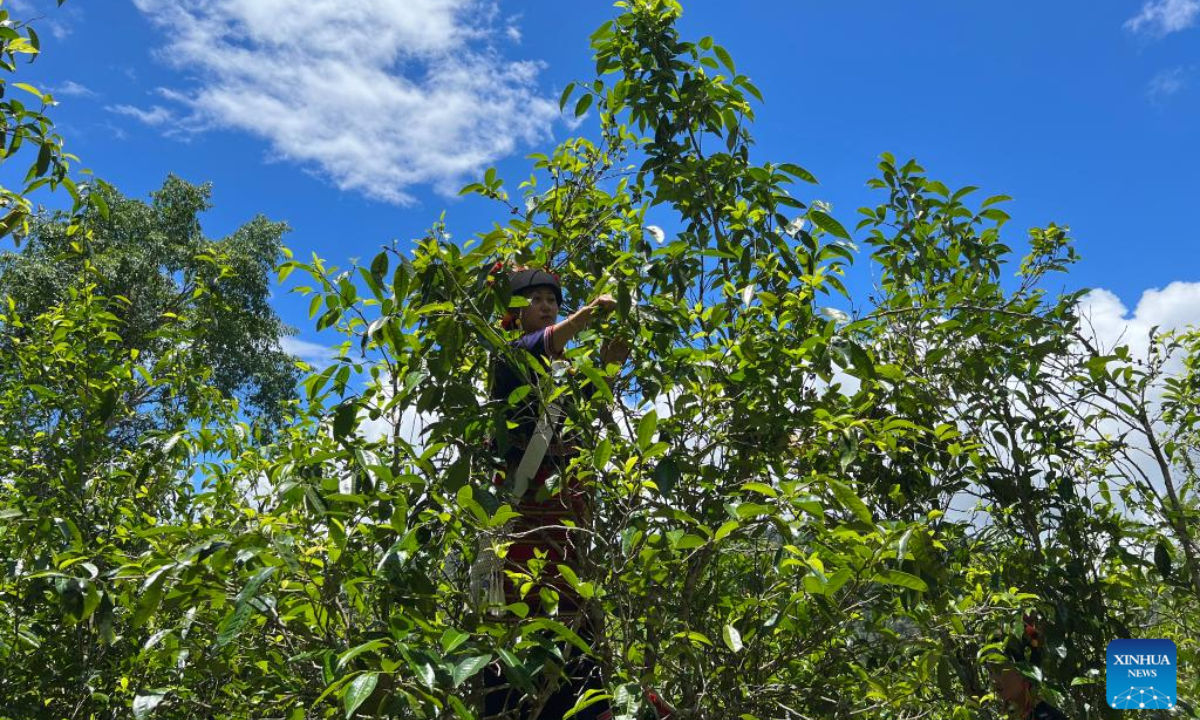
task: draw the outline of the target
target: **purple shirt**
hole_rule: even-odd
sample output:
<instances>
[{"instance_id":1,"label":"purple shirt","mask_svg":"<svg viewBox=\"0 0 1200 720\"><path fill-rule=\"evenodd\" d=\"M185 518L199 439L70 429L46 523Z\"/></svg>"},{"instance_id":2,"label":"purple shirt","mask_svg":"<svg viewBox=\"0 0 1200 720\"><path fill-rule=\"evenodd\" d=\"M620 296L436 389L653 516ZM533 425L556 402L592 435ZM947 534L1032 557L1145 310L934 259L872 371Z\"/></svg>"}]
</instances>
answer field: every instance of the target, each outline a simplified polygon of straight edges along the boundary
<instances>
[{"instance_id":1,"label":"purple shirt","mask_svg":"<svg viewBox=\"0 0 1200 720\"><path fill-rule=\"evenodd\" d=\"M536 427L538 418L538 402L534 392L530 392L523 400L511 408L506 408L505 415L507 420L517 423L517 427L510 429L500 428L497 439L499 451L511 462L518 462ZM509 396L521 386L537 382L536 370L522 363L511 362L499 355L494 361L494 371L491 399L505 405ZM509 343L510 347L525 351L537 358L546 369L550 366L549 337L552 333L551 326L541 330L530 332Z\"/></svg>"}]
</instances>

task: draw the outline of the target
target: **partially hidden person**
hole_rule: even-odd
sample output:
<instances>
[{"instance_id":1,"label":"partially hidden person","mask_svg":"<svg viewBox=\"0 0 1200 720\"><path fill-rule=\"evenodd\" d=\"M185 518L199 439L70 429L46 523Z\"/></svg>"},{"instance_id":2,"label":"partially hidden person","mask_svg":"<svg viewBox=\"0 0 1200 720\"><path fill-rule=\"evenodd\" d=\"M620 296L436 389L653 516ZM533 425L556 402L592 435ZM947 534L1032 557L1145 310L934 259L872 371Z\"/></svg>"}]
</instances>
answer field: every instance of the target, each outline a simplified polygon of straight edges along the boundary
<instances>
[{"instance_id":1,"label":"partially hidden person","mask_svg":"<svg viewBox=\"0 0 1200 720\"><path fill-rule=\"evenodd\" d=\"M519 336L508 344L516 358L494 357L490 393L492 401L505 406L506 427L498 430L492 448L503 461L493 480L519 515L505 529L503 541L510 543L502 561L481 547L482 568L473 569L474 592L485 611L501 618L518 618L505 607L522 602L531 614L555 613L554 617L590 643L598 633L582 599L562 577L557 566L579 567L580 554L587 542L593 503L591 491L567 470L571 459L578 454L577 441L562 430L575 398L564 391L553 404L546 401L567 344L601 315L617 307L611 295L601 294L563 320L558 320L564 298L559 276L544 269L521 267L507 270L511 291L528 299L528 305L510 310L501 323L506 330L518 330ZM554 668L558 659L550 657L535 685L539 692L534 695L514 685L498 661L485 670L484 717L514 720L560 720L588 690L604 692L598 664L568 644L561 652L567 662ZM607 339L601 347L600 362L623 364L629 355L629 346L617 339ZM582 720L609 720L613 714L608 702L599 700L573 716ZM532 387L514 407L508 407L508 398L526 384ZM536 372L529 361L538 362L550 377ZM588 385L584 392L589 398L596 390Z\"/></svg>"},{"instance_id":2,"label":"partially hidden person","mask_svg":"<svg viewBox=\"0 0 1200 720\"><path fill-rule=\"evenodd\" d=\"M1025 663L1034 667L1040 666L1043 655L1044 635L1033 617L1027 616L1024 623L1024 632L1021 640L1008 642L1006 649L1006 661L995 665L989 669L993 686L1012 720L1066 720L1065 714L1040 696L1037 682L1021 671L1018 663Z\"/></svg>"}]
</instances>

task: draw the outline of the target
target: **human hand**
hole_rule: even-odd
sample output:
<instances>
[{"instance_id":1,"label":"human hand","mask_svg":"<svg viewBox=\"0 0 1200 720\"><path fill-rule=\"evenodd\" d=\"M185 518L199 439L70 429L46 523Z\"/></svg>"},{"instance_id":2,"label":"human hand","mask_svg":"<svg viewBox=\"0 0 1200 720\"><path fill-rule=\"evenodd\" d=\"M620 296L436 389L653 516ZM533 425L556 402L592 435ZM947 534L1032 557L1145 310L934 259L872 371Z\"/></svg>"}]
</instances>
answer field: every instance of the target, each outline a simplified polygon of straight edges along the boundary
<instances>
[{"instance_id":1,"label":"human hand","mask_svg":"<svg viewBox=\"0 0 1200 720\"><path fill-rule=\"evenodd\" d=\"M630 354L631 348L624 340L617 338L613 338L605 341L602 346L600 352L600 356L601 362L605 365L612 363L623 364Z\"/></svg>"},{"instance_id":2,"label":"human hand","mask_svg":"<svg viewBox=\"0 0 1200 720\"><path fill-rule=\"evenodd\" d=\"M589 304L589 306L594 309L598 309L606 311L610 311L617 306L617 301L609 294L603 294L593 299Z\"/></svg>"}]
</instances>

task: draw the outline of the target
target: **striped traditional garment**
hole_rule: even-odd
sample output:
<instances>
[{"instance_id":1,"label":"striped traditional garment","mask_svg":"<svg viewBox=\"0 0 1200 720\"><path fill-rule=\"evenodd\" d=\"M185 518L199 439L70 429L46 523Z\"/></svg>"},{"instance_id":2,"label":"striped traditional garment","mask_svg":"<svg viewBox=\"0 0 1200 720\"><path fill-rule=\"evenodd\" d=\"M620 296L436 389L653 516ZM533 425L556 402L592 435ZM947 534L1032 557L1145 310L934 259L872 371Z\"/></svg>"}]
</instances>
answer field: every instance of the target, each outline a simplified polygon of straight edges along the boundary
<instances>
[{"instance_id":1,"label":"striped traditional garment","mask_svg":"<svg viewBox=\"0 0 1200 720\"><path fill-rule=\"evenodd\" d=\"M512 541L503 563L495 563L484 583L490 587L489 602L494 612L500 605L525 602L533 614L542 611L539 588L548 587L559 594L558 614L565 620L581 613L581 600L555 567L564 563L576 570L585 536L569 527L585 527L590 517L590 492L565 470L577 451L564 441L557 430L539 467L514 508L519 515L506 530L505 540ZM498 445L505 458L505 471L496 473L492 482L502 486L515 471L535 430L540 413L536 393L530 392L522 403L507 412L507 418L516 425ZM531 383L526 372L507 362L496 363L491 394L494 401L504 402L515 389ZM549 367L552 326L525 335L509 344L514 348L527 351ZM529 573L529 562L543 551L547 562L541 570L538 582L522 594L523 579L515 580L505 572ZM546 487L546 480L557 478L553 492ZM595 391L589 387L587 394Z\"/></svg>"},{"instance_id":2,"label":"striped traditional garment","mask_svg":"<svg viewBox=\"0 0 1200 720\"><path fill-rule=\"evenodd\" d=\"M503 610L503 606L524 601L532 614L544 614L539 589L548 588L558 593L558 618L590 642L596 633L584 612L582 600L555 566L561 564L577 570L588 537L570 527L588 528L593 504L589 488L566 470L577 451L557 429L543 459L514 508L519 515L506 528L501 541L511 542L503 562L484 551L480 556L491 560L483 578L485 603L494 614L516 619ZM501 487L516 472L542 411L534 391L524 401L506 413L506 419L516 424L494 447L505 457L505 470L494 475L493 482ZM590 690L604 690L598 665L589 656L578 656L568 664L565 675L571 679L552 693L538 720L559 720L569 713L580 695ZM507 682L497 663L486 670L484 718L530 716L519 691L504 688ZM528 374L504 361L495 364L491 395L493 401L505 402L514 390L532 382ZM552 327L526 334L510 344L515 348L527 351L549 368ZM522 593L523 578L514 581L505 571L527 575L531 560L544 553L545 562L537 582ZM577 720L612 720L614 714L608 701L600 701L573 716ZM670 717L656 697L649 698L660 719ZM589 385L583 391L589 398L596 390ZM568 392L560 401L569 407L571 400ZM569 656L574 649L567 645L563 652ZM545 486L553 478L554 492Z\"/></svg>"},{"instance_id":3,"label":"striped traditional garment","mask_svg":"<svg viewBox=\"0 0 1200 720\"><path fill-rule=\"evenodd\" d=\"M547 461L536 473L525 496L514 509L519 513L508 532L511 542L502 567L503 571L528 573L530 560L543 552L546 563L539 574L539 581L524 594L520 592L524 580L515 581L508 573L503 573L504 603L526 602L535 614L541 610L539 588L545 585L559 594L558 612L561 617L580 613L580 600L569 584L562 577L556 565L564 564L575 569L579 566L580 546L585 540L580 533L568 528L584 526L590 510L586 489L568 477L567 484L558 493L550 494L545 487L545 480L559 470ZM502 485L505 476L498 472L493 481Z\"/></svg>"}]
</instances>

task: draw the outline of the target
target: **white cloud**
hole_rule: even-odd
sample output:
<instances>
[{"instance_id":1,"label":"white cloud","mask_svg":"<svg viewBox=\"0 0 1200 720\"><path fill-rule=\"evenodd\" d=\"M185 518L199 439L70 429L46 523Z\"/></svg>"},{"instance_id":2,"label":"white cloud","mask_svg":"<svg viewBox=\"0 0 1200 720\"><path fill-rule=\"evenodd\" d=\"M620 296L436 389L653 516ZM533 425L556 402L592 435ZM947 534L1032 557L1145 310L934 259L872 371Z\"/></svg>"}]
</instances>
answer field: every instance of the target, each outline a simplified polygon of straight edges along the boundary
<instances>
[{"instance_id":1,"label":"white cloud","mask_svg":"<svg viewBox=\"0 0 1200 720\"><path fill-rule=\"evenodd\" d=\"M1161 289L1149 289L1143 293L1132 314L1116 294L1104 289L1093 290L1080 301L1080 312L1090 333L1105 350L1117 345L1128 344L1133 357L1139 359L1147 357L1149 331L1156 326L1162 332L1200 323L1200 282L1175 281Z\"/></svg>"},{"instance_id":2,"label":"white cloud","mask_svg":"<svg viewBox=\"0 0 1200 720\"><path fill-rule=\"evenodd\" d=\"M419 413L414 406L403 410L399 423L399 437L413 447L415 452L420 453L424 451L424 435L428 427L437 420L438 416L432 413ZM358 431L364 438L370 441L377 441L392 437L395 425L392 419L383 415L374 420L367 418L364 411ZM385 390L384 395L385 399L389 396L389 392Z\"/></svg>"},{"instance_id":3,"label":"white cloud","mask_svg":"<svg viewBox=\"0 0 1200 720\"><path fill-rule=\"evenodd\" d=\"M1191 27L1200 16L1200 0L1150 0L1143 5L1140 13L1127 21L1125 27L1134 32L1141 32L1160 37Z\"/></svg>"},{"instance_id":4,"label":"white cloud","mask_svg":"<svg viewBox=\"0 0 1200 720\"><path fill-rule=\"evenodd\" d=\"M536 83L540 62L506 60L492 46L496 8L490 0L361 0L355 3L321 0L134 0L136 6L164 31L167 41L161 56L196 78L197 86L174 94L188 112L190 128L222 127L251 133L267 140L275 154L302 165L339 187L391 202L407 203L413 186L428 185L452 193L468 177L519 147L546 137L551 123L558 115L556 102L540 95Z\"/></svg>"},{"instance_id":5,"label":"white cloud","mask_svg":"<svg viewBox=\"0 0 1200 720\"><path fill-rule=\"evenodd\" d=\"M1184 282L1176 281L1161 289L1151 289L1144 292L1132 313L1113 292L1102 289L1093 291L1082 299L1079 308L1084 330L1096 342L1101 352L1109 352L1117 346L1128 345L1133 360L1144 361L1148 355L1150 330L1155 327L1160 332L1179 330L1191 325L1200 325L1200 282ZM1110 419L1102 422L1097 429L1100 434L1112 438L1123 437L1126 445L1123 457L1117 459L1112 469L1118 475L1127 477L1142 476L1147 478L1155 488L1162 489L1161 471L1149 448L1149 442L1142 429L1133 429L1124 421ZM1159 419L1164 385L1160 382L1146 388L1147 412L1155 433L1160 435L1166 428ZM1183 368L1181 357L1177 353L1164 363L1163 371L1167 376L1178 374Z\"/></svg>"},{"instance_id":6,"label":"white cloud","mask_svg":"<svg viewBox=\"0 0 1200 720\"><path fill-rule=\"evenodd\" d=\"M159 105L155 105L148 109L122 104L107 107L106 109L114 113L127 116L152 127L165 129L177 119L174 113L169 109Z\"/></svg>"},{"instance_id":7,"label":"white cloud","mask_svg":"<svg viewBox=\"0 0 1200 720\"><path fill-rule=\"evenodd\" d=\"M47 29L51 36L61 41L73 33L73 23L82 19L83 11L72 4L59 9L57 0L8 0L7 4L13 13L20 16L19 20L32 20L34 29L42 34Z\"/></svg>"},{"instance_id":8,"label":"white cloud","mask_svg":"<svg viewBox=\"0 0 1200 720\"><path fill-rule=\"evenodd\" d=\"M92 97L96 95L95 91L75 81L68 80L51 89L52 94L57 96L78 97Z\"/></svg>"},{"instance_id":9,"label":"white cloud","mask_svg":"<svg viewBox=\"0 0 1200 720\"><path fill-rule=\"evenodd\" d=\"M62 40L69 36L73 31L73 27L70 25L64 22L52 20L47 25L50 30L52 35L55 39Z\"/></svg>"},{"instance_id":10,"label":"white cloud","mask_svg":"<svg viewBox=\"0 0 1200 720\"><path fill-rule=\"evenodd\" d=\"M1176 94L1186 86L1189 69L1182 66L1181 66L1159 72L1149 83L1147 87L1147 95L1153 102Z\"/></svg>"},{"instance_id":11,"label":"white cloud","mask_svg":"<svg viewBox=\"0 0 1200 720\"><path fill-rule=\"evenodd\" d=\"M280 341L281 348L284 352L295 356L301 360L315 366L323 366L331 362L337 353L334 349L320 344L284 336Z\"/></svg>"}]
</instances>

